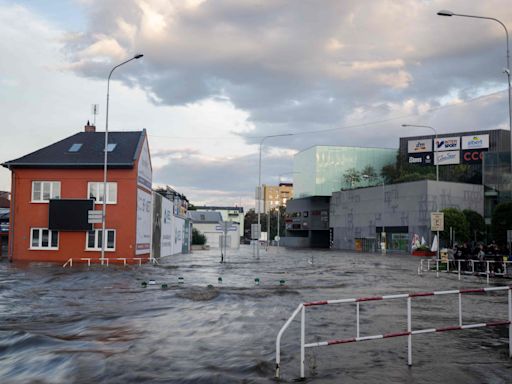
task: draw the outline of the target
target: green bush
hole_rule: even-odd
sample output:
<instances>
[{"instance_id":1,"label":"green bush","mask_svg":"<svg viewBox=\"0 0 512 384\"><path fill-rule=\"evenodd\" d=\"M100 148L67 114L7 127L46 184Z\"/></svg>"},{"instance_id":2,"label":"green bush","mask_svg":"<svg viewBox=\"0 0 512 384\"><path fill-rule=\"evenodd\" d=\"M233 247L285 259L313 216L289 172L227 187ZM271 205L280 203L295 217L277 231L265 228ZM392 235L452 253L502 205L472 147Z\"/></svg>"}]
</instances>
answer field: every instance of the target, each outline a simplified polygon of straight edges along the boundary
<instances>
[{"instance_id":1,"label":"green bush","mask_svg":"<svg viewBox=\"0 0 512 384\"><path fill-rule=\"evenodd\" d=\"M205 245L207 240L205 235L195 228L193 228L192 231L192 245Z\"/></svg>"}]
</instances>

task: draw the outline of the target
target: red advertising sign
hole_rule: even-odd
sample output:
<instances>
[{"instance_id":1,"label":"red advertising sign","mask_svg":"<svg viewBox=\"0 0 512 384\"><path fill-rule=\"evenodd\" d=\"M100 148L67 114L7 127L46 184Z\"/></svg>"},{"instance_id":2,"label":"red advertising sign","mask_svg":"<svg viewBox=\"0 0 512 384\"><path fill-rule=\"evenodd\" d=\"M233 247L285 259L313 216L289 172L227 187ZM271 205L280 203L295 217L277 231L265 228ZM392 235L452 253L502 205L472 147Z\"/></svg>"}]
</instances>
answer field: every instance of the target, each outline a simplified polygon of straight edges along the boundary
<instances>
[{"instance_id":1,"label":"red advertising sign","mask_svg":"<svg viewBox=\"0 0 512 384\"><path fill-rule=\"evenodd\" d=\"M463 150L465 151L461 151L461 163L468 164L481 164L483 159L484 154L487 150Z\"/></svg>"}]
</instances>

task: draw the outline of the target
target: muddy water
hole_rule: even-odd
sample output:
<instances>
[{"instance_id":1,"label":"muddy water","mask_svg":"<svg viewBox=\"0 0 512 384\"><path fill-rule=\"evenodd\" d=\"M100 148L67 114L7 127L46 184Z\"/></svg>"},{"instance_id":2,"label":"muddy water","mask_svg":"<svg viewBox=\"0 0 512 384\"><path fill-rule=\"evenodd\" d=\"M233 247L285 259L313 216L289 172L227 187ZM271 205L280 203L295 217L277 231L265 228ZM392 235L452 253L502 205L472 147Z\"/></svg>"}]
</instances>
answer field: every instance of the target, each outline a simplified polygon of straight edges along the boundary
<instances>
[{"instance_id":1,"label":"muddy water","mask_svg":"<svg viewBox=\"0 0 512 384\"><path fill-rule=\"evenodd\" d=\"M165 259L160 266L124 267L77 267L65 270L58 266L41 264L21 265L0 262L0 383L274 383L275 336L299 302L374 295L485 286L485 279L466 277L460 283L455 276L416 275L418 260L409 256L388 256L327 251L295 251L274 248L262 253L259 261L254 259L248 246L229 253L228 263L220 264L218 251L199 252ZM512 360L508 359L508 330L504 327L482 329L415 336L413 340L413 368L407 368L407 338L398 338L310 349L306 353L306 375L311 383L512 383ZM308 308L307 319L307 342L355 336L355 304ZM405 300L361 303L361 336L406 330L406 309ZM413 329L457 325L457 297L417 298L413 304ZM464 322L492 321L507 318L506 296L502 293L464 296ZM299 323L294 321L282 339L282 382L293 382L299 375ZM154 279L156 284L143 289L140 282ZM160 288L162 283L169 284L167 289Z\"/></svg>"}]
</instances>

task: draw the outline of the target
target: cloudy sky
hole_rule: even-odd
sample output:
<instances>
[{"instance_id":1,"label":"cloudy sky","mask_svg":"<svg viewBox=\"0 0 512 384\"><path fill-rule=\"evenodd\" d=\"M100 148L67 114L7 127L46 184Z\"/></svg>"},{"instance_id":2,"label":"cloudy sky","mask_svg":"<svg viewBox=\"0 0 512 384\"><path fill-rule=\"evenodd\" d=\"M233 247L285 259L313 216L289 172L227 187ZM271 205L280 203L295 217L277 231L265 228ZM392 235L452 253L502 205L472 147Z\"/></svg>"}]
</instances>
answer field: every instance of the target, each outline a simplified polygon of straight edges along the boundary
<instances>
[{"instance_id":1,"label":"cloudy sky","mask_svg":"<svg viewBox=\"0 0 512 384\"><path fill-rule=\"evenodd\" d=\"M0 113L1 119L0 162L14 159L80 131L89 118L92 122L91 104L99 104L98 131L105 127L106 79L111 67L141 51L145 56L115 71L111 85L109 130L148 130L156 184L169 184L187 195L193 203L254 206L254 189L258 180L258 146L263 136L290 133L294 136L266 140L263 155L262 182L272 184L291 179L294 153L314 145L337 145L398 147L398 137L428 133L419 129L401 129L402 123L434 125L442 133L478 129L508 129L508 109L505 36L503 28L496 22L458 17L437 17L437 10L448 9L458 13L497 17L512 31L512 6L508 0L125 0L0 1ZM0 169L0 190L10 190L10 172Z\"/></svg>"}]
</instances>

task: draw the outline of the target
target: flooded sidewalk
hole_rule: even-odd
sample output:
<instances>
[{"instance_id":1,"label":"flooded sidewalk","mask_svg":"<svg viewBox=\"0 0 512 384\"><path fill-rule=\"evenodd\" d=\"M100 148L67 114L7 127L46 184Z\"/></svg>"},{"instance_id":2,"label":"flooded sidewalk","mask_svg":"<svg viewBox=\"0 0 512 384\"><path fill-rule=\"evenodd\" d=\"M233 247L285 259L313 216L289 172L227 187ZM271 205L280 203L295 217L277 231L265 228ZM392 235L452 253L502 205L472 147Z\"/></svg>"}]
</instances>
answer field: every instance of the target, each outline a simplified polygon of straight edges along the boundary
<instances>
[{"instance_id":1,"label":"flooded sidewalk","mask_svg":"<svg viewBox=\"0 0 512 384\"><path fill-rule=\"evenodd\" d=\"M262 251L258 260L253 257L250 247L243 246L238 250L228 250L227 262L220 264L220 250L201 251L162 259L160 265L91 267L83 265L64 270L60 265L0 263L0 383L275 383L275 341L278 331L300 302L486 286L484 278L466 277L459 281L453 275L417 275L419 259L408 255L359 254L338 251L294 250L274 247ZM512 361L508 357L508 330L505 326L418 336L413 337L413 367L407 367L407 337L311 349L306 353L306 376L309 383L511 383ZM310 308L307 319L307 343L355 336L355 304ZM407 328L405 300L361 303L361 336L402 331ZM413 304L413 324L419 328L456 325L458 320L458 301L454 297L419 297ZM464 295L464 322L490 321L507 318L506 296L492 293ZM281 382L292 382L299 377L300 321L292 324L283 337L281 351ZM511 281L495 280L490 284L503 285Z\"/></svg>"}]
</instances>

